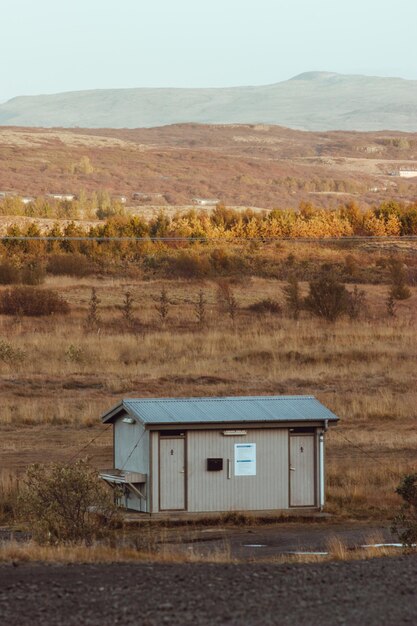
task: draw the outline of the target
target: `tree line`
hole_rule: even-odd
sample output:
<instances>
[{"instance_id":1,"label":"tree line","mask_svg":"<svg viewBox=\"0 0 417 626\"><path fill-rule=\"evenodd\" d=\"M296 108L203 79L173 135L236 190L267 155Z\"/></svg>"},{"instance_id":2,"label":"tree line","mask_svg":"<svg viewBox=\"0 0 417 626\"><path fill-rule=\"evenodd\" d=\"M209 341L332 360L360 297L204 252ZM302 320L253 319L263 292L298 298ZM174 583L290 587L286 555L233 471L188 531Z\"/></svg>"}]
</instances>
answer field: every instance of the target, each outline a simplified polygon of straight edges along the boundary
<instances>
[{"instance_id":1,"label":"tree line","mask_svg":"<svg viewBox=\"0 0 417 626\"><path fill-rule=\"evenodd\" d=\"M8 227L5 234L10 236L87 237L91 238L126 237L137 237L146 238L150 241L163 238L212 239L234 240L260 238L338 238L356 236L404 236L417 235L417 203L405 204L395 201L390 201L363 211L355 202L346 203L333 210L319 208L309 203L302 203L297 211L277 208L270 211L254 211L250 209L240 211L220 205L210 212L192 210L177 213L171 218L163 210L155 217L148 219L142 217L129 215L122 206L116 213L108 215L103 211L107 218L98 224L92 225L75 224L71 222L61 226L58 222L45 230L34 222L24 226L13 224ZM60 248L65 249L65 241Z\"/></svg>"}]
</instances>

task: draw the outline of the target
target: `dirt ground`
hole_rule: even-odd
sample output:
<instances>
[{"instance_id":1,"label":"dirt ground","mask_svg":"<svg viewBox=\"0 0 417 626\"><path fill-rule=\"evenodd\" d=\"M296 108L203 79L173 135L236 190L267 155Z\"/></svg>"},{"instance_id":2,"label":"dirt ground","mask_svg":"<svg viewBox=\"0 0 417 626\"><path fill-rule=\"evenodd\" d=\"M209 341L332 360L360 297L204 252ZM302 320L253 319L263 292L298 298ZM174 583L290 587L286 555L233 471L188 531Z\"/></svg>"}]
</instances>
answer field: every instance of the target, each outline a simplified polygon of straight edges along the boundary
<instances>
[{"instance_id":1,"label":"dirt ground","mask_svg":"<svg viewBox=\"0 0 417 626\"><path fill-rule=\"evenodd\" d=\"M417 556L402 556L363 561L316 564L266 565L256 564L162 564L86 565L4 565L0 567L0 612L3 624L10 626L23 626L36 624L60 626L132 624L144 626L158 626L162 624L204 626L228 625L232 626L307 625L392 626L402 624L415 624L417 620L417 601L416 594Z\"/></svg>"},{"instance_id":2,"label":"dirt ground","mask_svg":"<svg viewBox=\"0 0 417 626\"><path fill-rule=\"evenodd\" d=\"M392 543L398 541L391 535L388 521L385 525L368 522L338 521L331 518L323 518L320 522L311 520L274 523L270 525L259 523L241 527L227 526L204 527L196 525L188 527L153 529L152 533L158 547L164 551L171 550L176 553L186 553L200 557L225 554L232 560L256 562L272 559L281 555L297 553L326 552L334 539L338 541L349 550L354 550L363 545L378 543ZM121 542L126 545L133 545L150 530L132 528L125 533Z\"/></svg>"}]
</instances>

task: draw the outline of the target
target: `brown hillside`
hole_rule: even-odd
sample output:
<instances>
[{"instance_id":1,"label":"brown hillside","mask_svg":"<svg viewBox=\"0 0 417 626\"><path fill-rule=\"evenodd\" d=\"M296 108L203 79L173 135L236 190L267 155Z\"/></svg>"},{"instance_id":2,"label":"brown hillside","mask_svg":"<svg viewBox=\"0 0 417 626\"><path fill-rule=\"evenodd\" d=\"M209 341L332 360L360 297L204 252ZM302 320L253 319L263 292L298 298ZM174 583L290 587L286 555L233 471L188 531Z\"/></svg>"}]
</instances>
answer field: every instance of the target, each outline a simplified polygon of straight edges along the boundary
<instances>
[{"instance_id":1,"label":"brown hillside","mask_svg":"<svg viewBox=\"0 0 417 626\"><path fill-rule=\"evenodd\" d=\"M416 200L417 178L406 180L388 174L402 167L417 167L417 134L390 132L367 133L349 132L302 132L275 126L253 125L206 125L184 124L150 129L121 130L105 129L36 129L8 127L0 127L0 191L14 191L23 195L40 195L50 192L78 193L82 188L88 192L106 189L112 193L126 195L130 205L133 192L150 194L147 204L192 204L195 197L217 197L226 204L265 207L296 207L302 199L320 206L333 206L352 198L368 206L386 199ZM92 167L85 168L85 157Z\"/></svg>"}]
</instances>

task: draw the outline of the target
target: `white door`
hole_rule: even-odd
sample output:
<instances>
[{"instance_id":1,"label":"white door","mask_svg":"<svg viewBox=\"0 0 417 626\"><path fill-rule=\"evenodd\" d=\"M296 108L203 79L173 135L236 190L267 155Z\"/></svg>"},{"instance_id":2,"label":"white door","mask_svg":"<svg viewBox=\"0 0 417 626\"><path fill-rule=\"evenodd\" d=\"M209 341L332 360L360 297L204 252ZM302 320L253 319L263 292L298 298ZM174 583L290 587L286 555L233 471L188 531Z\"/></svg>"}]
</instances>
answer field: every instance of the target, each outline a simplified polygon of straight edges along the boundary
<instances>
[{"instance_id":1,"label":"white door","mask_svg":"<svg viewBox=\"0 0 417 626\"><path fill-rule=\"evenodd\" d=\"M315 506L315 455L314 451L315 443L315 439L314 435L304 434L297 435L295 434L290 436L290 466L289 470L290 480L290 507Z\"/></svg>"},{"instance_id":2,"label":"white door","mask_svg":"<svg viewBox=\"0 0 417 626\"><path fill-rule=\"evenodd\" d=\"M160 476L160 510L185 510L185 442L184 438L165 438L161 437L159 450L160 458L159 468Z\"/></svg>"}]
</instances>

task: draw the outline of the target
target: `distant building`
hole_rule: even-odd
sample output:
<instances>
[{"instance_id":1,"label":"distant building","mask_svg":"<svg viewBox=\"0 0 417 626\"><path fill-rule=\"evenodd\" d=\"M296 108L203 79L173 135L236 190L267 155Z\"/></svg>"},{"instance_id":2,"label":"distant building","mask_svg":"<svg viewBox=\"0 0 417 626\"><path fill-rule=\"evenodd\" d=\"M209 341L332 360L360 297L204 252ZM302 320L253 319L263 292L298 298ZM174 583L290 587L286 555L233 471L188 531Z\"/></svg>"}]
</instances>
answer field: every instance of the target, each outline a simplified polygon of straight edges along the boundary
<instances>
[{"instance_id":1,"label":"distant building","mask_svg":"<svg viewBox=\"0 0 417 626\"><path fill-rule=\"evenodd\" d=\"M400 168L399 172L399 176L405 178L410 178L417 177L417 169L412 169Z\"/></svg>"},{"instance_id":2,"label":"distant building","mask_svg":"<svg viewBox=\"0 0 417 626\"><path fill-rule=\"evenodd\" d=\"M192 200L194 204L198 205L199 206L216 206L220 201L219 199L207 198L193 198Z\"/></svg>"},{"instance_id":3,"label":"distant building","mask_svg":"<svg viewBox=\"0 0 417 626\"><path fill-rule=\"evenodd\" d=\"M46 193L46 197L51 199L63 201L67 201L71 202L71 201L75 200L75 195L73 194L48 193L47 195Z\"/></svg>"},{"instance_id":4,"label":"distant building","mask_svg":"<svg viewBox=\"0 0 417 626\"><path fill-rule=\"evenodd\" d=\"M132 195L132 199L136 201L143 202L150 201L163 198L163 194L158 192L134 192Z\"/></svg>"},{"instance_id":5,"label":"distant building","mask_svg":"<svg viewBox=\"0 0 417 626\"><path fill-rule=\"evenodd\" d=\"M397 176L403 178L412 178L417 177L417 168L401 168L398 170L393 171L389 172L390 176Z\"/></svg>"}]
</instances>

